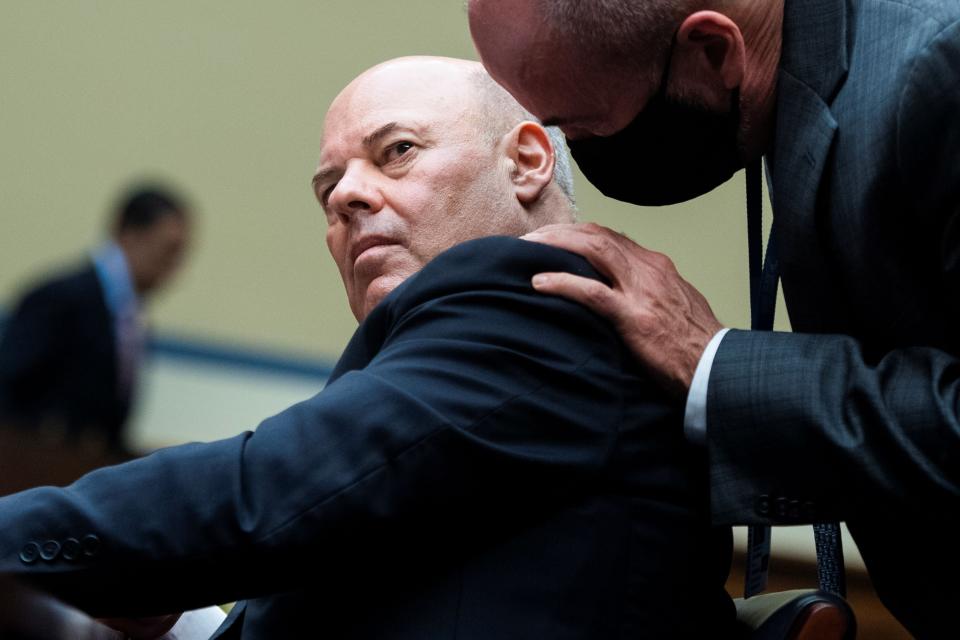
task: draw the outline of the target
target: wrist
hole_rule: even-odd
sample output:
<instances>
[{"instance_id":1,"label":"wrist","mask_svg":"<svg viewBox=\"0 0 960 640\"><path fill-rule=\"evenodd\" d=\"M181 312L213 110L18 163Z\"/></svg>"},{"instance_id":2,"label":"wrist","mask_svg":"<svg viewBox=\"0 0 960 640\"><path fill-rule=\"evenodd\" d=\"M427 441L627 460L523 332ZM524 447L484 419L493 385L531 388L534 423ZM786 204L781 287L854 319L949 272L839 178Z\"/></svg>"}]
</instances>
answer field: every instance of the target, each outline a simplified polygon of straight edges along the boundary
<instances>
[{"instance_id":1,"label":"wrist","mask_svg":"<svg viewBox=\"0 0 960 640\"><path fill-rule=\"evenodd\" d=\"M693 340L686 351L682 360L684 365L677 383L682 389L684 396L688 393L694 378L703 360L705 354L715 340L719 343L719 338L730 329L715 321L708 327L704 327L695 340Z\"/></svg>"}]
</instances>

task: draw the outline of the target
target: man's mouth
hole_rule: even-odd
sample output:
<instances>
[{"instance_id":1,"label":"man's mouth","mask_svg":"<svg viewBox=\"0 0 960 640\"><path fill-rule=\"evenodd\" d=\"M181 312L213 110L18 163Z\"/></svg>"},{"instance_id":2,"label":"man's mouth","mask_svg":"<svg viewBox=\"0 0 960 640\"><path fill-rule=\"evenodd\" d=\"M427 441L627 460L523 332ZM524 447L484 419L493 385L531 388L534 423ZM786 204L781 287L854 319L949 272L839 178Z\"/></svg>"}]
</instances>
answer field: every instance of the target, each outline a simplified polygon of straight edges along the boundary
<instances>
[{"instance_id":1,"label":"man's mouth","mask_svg":"<svg viewBox=\"0 0 960 640\"><path fill-rule=\"evenodd\" d=\"M385 236L373 235L361 237L353 244L350 255L352 264L355 264L360 257L365 253L378 247L399 244L396 240Z\"/></svg>"}]
</instances>

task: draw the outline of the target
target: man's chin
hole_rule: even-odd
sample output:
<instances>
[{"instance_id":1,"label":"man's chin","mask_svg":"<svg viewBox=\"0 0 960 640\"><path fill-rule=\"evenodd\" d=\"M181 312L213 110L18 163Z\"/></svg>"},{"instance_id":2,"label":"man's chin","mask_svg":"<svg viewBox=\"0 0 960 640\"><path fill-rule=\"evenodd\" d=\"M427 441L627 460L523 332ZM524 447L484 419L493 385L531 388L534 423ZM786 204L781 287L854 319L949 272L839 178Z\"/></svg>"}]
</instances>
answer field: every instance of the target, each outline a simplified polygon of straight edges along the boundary
<instances>
[{"instance_id":1,"label":"man's chin","mask_svg":"<svg viewBox=\"0 0 960 640\"><path fill-rule=\"evenodd\" d=\"M397 275L384 275L376 278L367 286L362 306L362 308L359 313L355 313L359 322L363 322L370 313L398 286L406 279L406 277Z\"/></svg>"}]
</instances>

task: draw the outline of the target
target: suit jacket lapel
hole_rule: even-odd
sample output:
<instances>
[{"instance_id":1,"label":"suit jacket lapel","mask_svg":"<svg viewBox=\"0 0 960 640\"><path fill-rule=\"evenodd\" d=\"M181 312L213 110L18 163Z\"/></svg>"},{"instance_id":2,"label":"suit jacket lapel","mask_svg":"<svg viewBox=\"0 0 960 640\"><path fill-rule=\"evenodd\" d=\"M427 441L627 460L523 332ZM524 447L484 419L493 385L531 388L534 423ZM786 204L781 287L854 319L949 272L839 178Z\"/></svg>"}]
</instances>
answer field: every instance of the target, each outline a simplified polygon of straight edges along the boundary
<instances>
[{"instance_id":1,"label":"suit jacket lapel","mask_svg":"<svg viewBox=\"0 0 960 640\"><path fill-rule=\"evenodd\" d=\"M832 309L836 294L831 288L829 253L822 234L824 221L818 220L817 203L837 126L828 104L847 75L847 41L845 5L838 0L818 0L803 2L787 0L784 19L784 39L778 83L777 110L773 150L767 159L770 166L770 190L780 249L781 272L791 320L797 327L806 330L825 329L826 315L819 317L820 312Z\"/></svg>"}]
</instances>

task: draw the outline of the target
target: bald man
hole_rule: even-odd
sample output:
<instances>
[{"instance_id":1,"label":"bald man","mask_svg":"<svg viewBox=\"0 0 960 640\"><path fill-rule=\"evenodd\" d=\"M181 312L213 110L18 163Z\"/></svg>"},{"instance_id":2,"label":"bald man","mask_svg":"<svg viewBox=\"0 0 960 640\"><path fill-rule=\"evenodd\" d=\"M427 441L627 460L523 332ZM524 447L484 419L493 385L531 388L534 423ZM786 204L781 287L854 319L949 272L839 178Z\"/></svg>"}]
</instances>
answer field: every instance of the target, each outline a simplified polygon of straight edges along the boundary
<instances>
[{"instance_id":1,"label":"bald man","mask_svg":"<svg viewBox=\"0 0 960 640\"><path fill-rule=\"evenodd\" d=\"M351 309L361 324L322 392L230 440L168 449L133 463L90 474L66 490L46 488L0 499L0 572L15 573L100 616L151 616L242 598L214 638L570 639L725 637L733 621L732 603L723 591L730 533L709 528L705 494L678 426L683 405L668 401L638 369L611 326L578 304L537 294L528 282L537 270L567 270L597 278L585 261L569 253L514 238L546 224L573 220L568 171L557 180L558 153L544 128L535 122L473 62L416 57L385 63L362 74L335 99L327 115L313 187L327 219L327 245L340 270Z\"/></svg>"}]
</instances>

